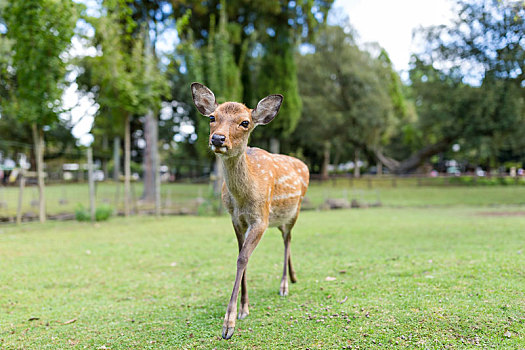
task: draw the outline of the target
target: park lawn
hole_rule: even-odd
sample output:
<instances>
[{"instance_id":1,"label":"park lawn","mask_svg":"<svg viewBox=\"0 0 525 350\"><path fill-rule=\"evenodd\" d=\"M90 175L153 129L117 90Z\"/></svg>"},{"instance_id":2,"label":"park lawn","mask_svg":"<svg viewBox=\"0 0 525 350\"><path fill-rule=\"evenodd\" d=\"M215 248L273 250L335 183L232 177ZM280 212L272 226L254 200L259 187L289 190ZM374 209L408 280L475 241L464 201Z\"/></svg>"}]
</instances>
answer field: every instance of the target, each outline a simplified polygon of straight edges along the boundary
<instances>
[{"instance_id":1,"label":"park lawn","mask_svg":"<svg viewBox=\"0 0 525 350\"><path fill-rule=\"evenodd\" d=\"M228 217L147 217L117 218L96 225L74 222L54 222L0 227L0 348L13 349L71 348L114 349L244 348L253 349L312 349L393 347L406 348L461 348L470 347L523 349L525 345L525 218L519 208L501 209L459 207L455 208L380 208L302 213L293 233L292 254L299 282L290 286L290 296L282 298L278 294L282 263L282 241L276 229L268 230L247 267L251 309L248 318L239 322L232 340L220 340L222 321L233 283L237 246Z\"/></svg>"},{"instance_id":2,"label":"park lawn","mask_svg":"<svg viewBox=\"0 0 525 350\"><path fill-rule=\"evenodd\" d=\"M312 181L308 190L306 208L319 208L327 198L343 198L349 201L354 199L365 204L380 202L383 206L394 207L461 206L497 206L502 205L525 206L525 185L495 186L417 186L416 179L396 179L396 187L393 187L393 180L388 178L362 179L357 180L341 179L323 182ZM214 197L211 184L169 183L163 183L161 187L161 207L168 211L183 211L197 213L209 212L218 205L218 199ZM46 187L46 203L48 216L64 213L74 213L79 206L89 207L88 187L87 183L73 183L71 184L54 184ZM97 205L107 205L122 212L124 208L123 185L110 182L97 183L96 192ZM0 187L0 217L15 217L18 200L18 187ZM30 186L25 189L23 197L23 213L31 212L36 216L38 195L36 186ZM132 183L132 209L150 210L154 208L152 203L137 203L142 193L142 182Z\"/></svg>"}]
</instances>

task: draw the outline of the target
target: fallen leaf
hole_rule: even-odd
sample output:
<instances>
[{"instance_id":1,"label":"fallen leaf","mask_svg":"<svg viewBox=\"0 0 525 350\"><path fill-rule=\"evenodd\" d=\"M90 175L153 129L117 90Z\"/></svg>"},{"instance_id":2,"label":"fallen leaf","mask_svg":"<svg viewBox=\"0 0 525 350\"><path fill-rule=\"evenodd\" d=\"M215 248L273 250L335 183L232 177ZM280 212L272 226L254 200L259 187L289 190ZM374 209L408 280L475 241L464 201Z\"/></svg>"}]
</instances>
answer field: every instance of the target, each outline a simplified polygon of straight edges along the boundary
<instances>
[{"instance_id":1,"label":"fallen leaf","mask_svg":"<svg viewBox=\"0 0 525 350\"><path fill-rule=\"evenodd\" d=\"M339 302L341 304L347 301L348 299L348 298L346 295L345 298Z\"/></svg>"},{"instance_id":2,"label":"fallen leaf","mask_svg":"<svg viewBox=\"0 0 525 350\"><path fill-rule=\"evenodd\" d=\"M335 277L327 276L325 279L325 281L334 281L337 279Z\"/></svg>"},{"instance_id":3,"label":"fallen leaf","mask_svg":"<svg viewBox=\"0 0 525 350\"><path fill-rule=\"evenodd\" d=\"M65 325L73 323L77 321L77 318L73 318L75 319L71 319L69 320L64 322L63 325Z\"/></svg>"},{"instance_id":4,"label":"fallen leaf","mask_svg":"<svg viewBox=\"0 0 525 350\"><path fill-rule=\"evenodd\" d=\"M41 318L37 317L31 317L27 320L29 321L33 321L38 320Z\"/></svg>"},{"instance_id":5,"label":"fallen leaf","mask_svg":"<svg viewBox=\"0 0 525 350\"><path fill-rule=\"evenodd\" d=\"M176 262L172 262L170 265L172 267L174 267L178 264Z\"/></svg>"}]
</instances>

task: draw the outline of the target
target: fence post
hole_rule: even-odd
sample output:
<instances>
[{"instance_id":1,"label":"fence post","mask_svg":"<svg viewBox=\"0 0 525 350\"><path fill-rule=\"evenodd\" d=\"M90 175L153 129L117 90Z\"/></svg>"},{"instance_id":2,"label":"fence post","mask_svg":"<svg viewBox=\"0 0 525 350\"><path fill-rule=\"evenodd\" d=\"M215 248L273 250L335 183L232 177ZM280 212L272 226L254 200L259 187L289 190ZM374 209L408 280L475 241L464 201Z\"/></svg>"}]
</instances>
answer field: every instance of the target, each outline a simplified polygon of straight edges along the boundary
<instances>
[{"instance_id":1,"label":"fence post","mask_svg":"<svg viewBox=\"0 0 525 350\"><path fill-rule=\"evenodd\" d=\"M16 222L18 224L20 224L22 220L22 211L23 197L23 193L25 185L25 182L24 169L21 169L20 176L19 193L17 209Z\"/></svg>"},{"instance_id":2,"label":"fence post","mask_svg":"<svg viewBox=\"0 0 525 350\"><path fill-rule=\"evenodd\" d=\"M90 146L87 150L88 170L88 177L89 191L90 213L90 217L92 222L95 222L95 196L94 185L93 164L93 160L92 149Z\"/></svg>"}]
</instances>

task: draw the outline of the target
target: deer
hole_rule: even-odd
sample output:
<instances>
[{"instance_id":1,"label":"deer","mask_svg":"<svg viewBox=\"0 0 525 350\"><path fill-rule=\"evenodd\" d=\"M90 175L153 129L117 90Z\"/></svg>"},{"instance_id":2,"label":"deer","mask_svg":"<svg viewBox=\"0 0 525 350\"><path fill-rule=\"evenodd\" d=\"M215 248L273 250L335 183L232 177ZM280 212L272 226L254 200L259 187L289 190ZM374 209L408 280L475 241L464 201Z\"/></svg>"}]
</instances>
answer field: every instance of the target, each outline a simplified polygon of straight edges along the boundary
<instances>
[{"instance_id":1,"label":"deer","mask_svg":"<svg viewBox=\"0 0 525 350\"><path fill-rule=\"evenodd\" d=\"M303 199L309 185L309 169L300 159L280 154L273 154L259 148L248 147L248 138L256 126L269 124L277 116L284 98L278 94L270 95L260 100L255 108L251 109L238 102L217 103L214 93L207 87L199 83L192 83L191 88L194 104L200 113L209 118L210 124L209 147L216 155L224 171L224 181L222 185L222 200L231 217L239 249L235 279L231 296L225 314L222 331L222 338L230 339L234 332L237 318L241 320L249 315L249 305L247 285L246 270L249 259L268 227L276 227L281 231L284 244L284 265L279 291L281 297L289 294L288 275L293 284L297 280L291 257L291 232L297 220ZM240 309L237 315L239 289L241 289Z\"/></svg>"}]
</instances>

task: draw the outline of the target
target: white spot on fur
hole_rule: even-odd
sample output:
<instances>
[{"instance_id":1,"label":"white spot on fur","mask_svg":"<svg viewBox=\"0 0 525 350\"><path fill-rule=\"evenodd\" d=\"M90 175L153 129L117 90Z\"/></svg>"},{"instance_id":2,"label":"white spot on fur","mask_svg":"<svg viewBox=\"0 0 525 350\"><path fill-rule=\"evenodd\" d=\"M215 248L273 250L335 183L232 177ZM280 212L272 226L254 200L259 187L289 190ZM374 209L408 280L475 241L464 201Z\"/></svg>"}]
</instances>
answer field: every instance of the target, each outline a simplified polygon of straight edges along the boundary
<instances>
[{"instance_id":1,"label":"white spot on fur","mask_svg":"<svg viewBox=\"0 0 525 350\"><path fill-rule=\"evenodd\" d=\"M293 177L290 175L286 175L281 177L276 181L276 184L281 184L285 182L289 179Z\"/></svg>"},{"instance_id":2,"label":"white spot on fur","mask_svg":"<svg viewBox=\"0 0 525 350\"><path fill-rule=\"evenodd\" d=\"M210 147L212 151L215 151L216 149L217 148L213 145L210 146L212 147Z\"/></svg>"},{"instance_id":3,"label":"white spot on fur","mask_svg":"<svg viewBox=\"0 0 525 350\"><path fill-rule=\"evenodd\" d=\"M276 196L273 197L274 200L286 199L296 197L301 196L302 192L300 191L296 191L298 192L288 193Z\"/></svg>"},{"instance_id":4,"label":"white spot on fur","mask_svg":"<svg viewBox=\"0 0 525 350\"><path fill-rule=\"evenodd\" d=\"M270 177L273 177L273 174L271 170L269 170L269 173Z\"/></svg>"},{"instance_id":5,"label":"white spot on fur","mask_svg":"<svg viewBox=\"0 0 525 350\"><path fill-rule=\"evenodd\" d=\"M260 172L263 174L267 173L266 172L264 169Z\"/></svg>"},{"instance_id":6,"label":"white spot on fur","mask_svg":"<svg viewBox=\"0 0 525 350\"><path fill-rule=\"evenodd\" d=\"M227 148L225 147L221 147L220 150L222 152L226 152L227 150Z\"/></svg>"}]
</instances>

